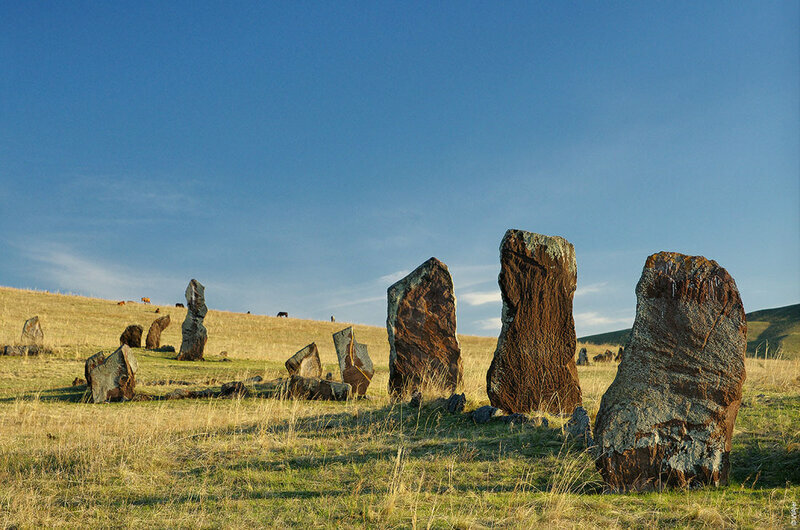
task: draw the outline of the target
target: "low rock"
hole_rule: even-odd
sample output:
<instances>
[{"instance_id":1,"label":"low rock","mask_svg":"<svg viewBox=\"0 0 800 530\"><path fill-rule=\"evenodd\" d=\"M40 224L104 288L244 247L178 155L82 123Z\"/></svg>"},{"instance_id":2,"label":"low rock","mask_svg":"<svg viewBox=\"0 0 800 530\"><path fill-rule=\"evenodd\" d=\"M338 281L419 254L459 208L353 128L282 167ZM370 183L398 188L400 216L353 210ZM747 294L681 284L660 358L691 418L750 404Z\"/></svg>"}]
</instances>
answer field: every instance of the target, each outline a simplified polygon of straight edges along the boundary
<instances>
[{"instance_id":1,"label":"low rock","mask_svg":"<svg viewBox=\"0 0 800 530\"><path fill-rule=\"evenodd\" d=\"M489 422L495 417L501 414L500 409L489 405L486 405L472 411L471 416L474 423L479 424L484 424Z\"/></svg>"},{"instance_id":2,"label":"low rock","mask_svg":"<svg viewBox=\"0 0 800 530\"><path fill-rule=\"evenodd\" d=\"M120 336L120 345L126 345L131 348L140 348L143 330L143 327L139 325L129 325Z\"/></svg>"},{"instance_id":3,"label":"low rock","mask_svg":"<svg viewBox=\"0 0 800 530\"><path fill-rule=\"evenodd\" d=\"M73 380L72 385L74 387L80 386L84 386L86 385L86 381L84 379L77 377Z\"/></svg>"},{"instance_id":4,"label":"low rock","mask_svg":"<svg viewBox=\"0 0 800 530\"><path fill-rule=\"evenodd\" d=\"M313 378L308 378L297 375L292 375L288 385L288 396L294 398L303 399L345 401L351 396L352 388L350 384Z\"/></svg>"},{"instance_id":5,"label":"low rock","mask_svg":"<svg viewBox=\"0 0 800 530\"><path fill-rule=\"evenodd\" d=\"M25 321L22 332L21 342L25 344L40 344L44 338L43 330L42 330L38 316L35 316Z\"/></svg>"},{"instance_id":6,"label":"low rock","mask_svg":"<svg viewBox=\"0 0 800 530\"><path fill-rule=\"evenodd\" d=\"M129 400L133 397L135 388L135 375L138 369L138 364L129 347L124 344L101 362L94 362L87 378L91 385L92 401L98 403L109 401L118 401ZM97 354L87 360L86 368L88 369L91 359L97 359Z\"/></svg>"},{"instance_id":7,"label":"low rock","mask_svg":"<svg viewBox=\"0 0 800 530\"><path fill-rule=\"evenodd\" d=\"M610 350L606 350L604 353L596 355L593 357L593 361L596 362L610 362L613 360L614 356L613 352Z\"/></svg>"},{"instance_id":8,"label":"low rock","mask_svg":"<svg viewBox=\"0 0 800 530\"><path fill-rule=\"evenodd\" d=\"M514 424L519 425L529 423L530 421L528 417L520 413L514 413L509 415L502 415L497 417L498 420L509 424Z\"/></svg>"},{"instance_id":9,"label":"low rock","mask_svg":"<svg viewBox=\"0 0 800 530\"><path fill-rule=\"evenodd\" d=\"M234 381L226 383L221 386L220 396L225 397L246 397L250 395L250 392L244 382L240 381Z\"/></svg>"},{"instance_id":10,"label":"low rock","mask_svg":"<svg viewBox=\"0 0 800 530\"><path fill-rule=\"evenodd\" d=\"M321 378L322 372L322 368L317 346L316 344L312 342L289 358L285 363L286 368L290 375L298 375L303 377L316 378Z\"/></svg>"},{"instance_id":11,"label":"low rock","mask_svg":"<svg viewBox=\"0 0 800 530\"><path fill-rule=\"evenodd\" d=\"M459 394L454 394L449 397L446 403L446 407L447 411L451 414L458 414L463 412L466 404L466 398L464 393Z\"/></svg>"},{"instance_id":12,"label":"low rock","mask_svg":"<svg viewBox=\"0 0 800 530\"><path fill-rule=\"evenodd\" d=\"M52 353L52 350L49 349L36 344L30 344L28 345L9 345L0 349L0 354L11 356L36 356L41 354Z\"/></svg>"}]
</instances>

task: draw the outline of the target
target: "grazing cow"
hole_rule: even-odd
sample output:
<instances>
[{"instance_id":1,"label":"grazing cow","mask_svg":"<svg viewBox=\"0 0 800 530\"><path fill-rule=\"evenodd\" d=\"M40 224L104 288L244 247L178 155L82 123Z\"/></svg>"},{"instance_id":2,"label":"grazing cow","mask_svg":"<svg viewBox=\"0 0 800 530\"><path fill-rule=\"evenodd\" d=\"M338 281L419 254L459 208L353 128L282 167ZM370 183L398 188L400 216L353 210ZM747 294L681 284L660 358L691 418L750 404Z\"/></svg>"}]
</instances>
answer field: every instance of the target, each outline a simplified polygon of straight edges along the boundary
<instances>
[{"instance_id":1,"label":"grazing cow","mask_svg":"<svg viewBox=\"0 0 800 530\"><path fill-rule=\"evenodd\" d=\"M277 313L277 317L283 317L288 318L288 312L284 312L282 311Z\"/></svg>"},{"instance_id":2,"label":"grazing cow","mask_svg":"<svg viewBox=\"0 0 800 530\"><path fill-rule=\"evenodd\" d=\"M144 304L150 304L151 302L149 298L147 297L142 297L141 300Z\"/></svg>"},{"instance_id":3,"label":"grazing cow","mask_svg":"<svg viewBox=\"0 0 800 530\"><path fill-rule=\"evenodd\" d=\"M125 305L125 301L121 301L117 302L118 307L119 306L121 306Z\"/></svg>"},{"instance_id":4,"label":"grazing cow","mask_svg":"<svg viewBox=\"0 0 800 530\"><path fill-rule=\"evenodd\" d=\"M252 313L249 311L247 311L248 316L250 314Z\"/></svg>"},{"instance_id":5,"label":"grazing cow","mask_svg":"<svg viewBox=\"0 0 800 530\"><path fill-rule=\"evenodd\" d=\"M175 306L176 307L180 308L184 308L184 304L182 303L176 303Z\"/></svg>"},{"instance_id":6,"label":"grazing cow","mask_svg":"<svg viewBox=\"0 0 800 530\"><path fill-rule=\"evenodd\" d=\"M330 318L331 322L336 322L335 317L332 315Z\"/></svg>"}]
</instances>

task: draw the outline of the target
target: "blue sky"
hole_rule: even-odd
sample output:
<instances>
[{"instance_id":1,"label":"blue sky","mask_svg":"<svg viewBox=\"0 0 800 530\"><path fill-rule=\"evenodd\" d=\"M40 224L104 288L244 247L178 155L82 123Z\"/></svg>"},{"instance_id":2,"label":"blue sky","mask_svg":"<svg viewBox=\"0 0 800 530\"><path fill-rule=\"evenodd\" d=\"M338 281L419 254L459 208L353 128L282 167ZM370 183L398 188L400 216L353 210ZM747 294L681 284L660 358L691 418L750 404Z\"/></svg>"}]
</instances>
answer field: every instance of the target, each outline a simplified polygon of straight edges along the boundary
<instances>
[{"instance_id":1,"label":"blue sky","mask_svg":"<svg viewBox=\"0 0 800 530\"><path fill-rule=\"evenodd\" d=\"M250 2L1 2L0 9L0 284L122 299L147 296L160 303L180 302L190 277L204 282L210 308L270 314L286 310L293 316L384 325L388 285L433 255L447 263L455 279L460 332L493 336L499 328L499 244L505 229L516 228L565 237L576 246L579 285L574 302L577 335L625 328L636 312L634 289L646 256L662 249L706 256L726 267L736 280L748 311L800 302L800 10L798 2L719 3L461 2Z\"/></svg>"}]
</instances>

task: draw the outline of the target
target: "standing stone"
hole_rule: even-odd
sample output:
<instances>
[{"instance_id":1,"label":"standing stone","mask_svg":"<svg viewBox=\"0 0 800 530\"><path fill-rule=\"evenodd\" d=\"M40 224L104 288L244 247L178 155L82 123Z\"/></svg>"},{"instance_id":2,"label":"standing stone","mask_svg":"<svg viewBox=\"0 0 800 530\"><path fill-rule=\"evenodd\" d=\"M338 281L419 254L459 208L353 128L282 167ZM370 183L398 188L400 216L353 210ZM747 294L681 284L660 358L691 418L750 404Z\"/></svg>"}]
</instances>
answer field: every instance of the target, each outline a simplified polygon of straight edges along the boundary
<instances>
[{"instance_id":1,"label":"standing stone","mask_svg":"<svg viewBox=\"0 0 800 530\"><path fill-rule=\"evenodd\" d=\"M575 360L576 339L572 311L572 302L578 276L573 245L561 237L551 237L518 230L507 230L501 244L501 271L498 278L503 302L502 315L502 328L492 362L487 375L487 391L491 404L508 412L527 412L539 410L555 413L571 413L582 401Z\"/></svg>"},{"instance_id":2,"label":"standing stone","mask_svg":"<svg viewBox=\"0 0 800 530\"><path fill-rule=\"evenodd\" d=\"M426 385L453 392L461 381L463 372L460 347L456 335L456 301L453 291L453 282L447 266L433 256L407 276L388 288L388 305L387 328L390 347L389 368L389 391L392 395L416 391Z\"/></svg>"},{"instance_id":3,"label":"standing stone","mask_svg":"<svg viewBox=\"0 0 800 530\"><path fill-rule=\"evenodd\" d=\"M593 443L591 431L591 423L587 411L581 406L577 406L564 428L565 438L577 441L586 447L592 447Z\"/></svg>"},{"instance_id":4,"label":"standing stone","mask_svg":"<svg viewBox=\"0 0 800 530\"><path fill-rule=\"evenodd\" d=\"M43 331L40 324L38 315L31 318L25 321L22 332L22 338L21 342L24 344L39 344L43 341L44 337Z\"/></svg>"},{"instance_id":5,"label":"standing stone","mask_svg":"<svg viewBox=\"0 0 800 530\"><path fill-rule=\"evenodd\" d=\"M133 399L135 384L135 375L138 369L138 364L130 349L127 345L122 345L113 353L104 359L97 354L89 358L86 365L88 383L91 389L92 400L95 404L107 401L121 401ZM90 371L90 360L92 365Z\"/></svg>"},{"instance_id":6,"label":"standing stone","mask_svg":"<svg viewBox=\"0 0 800 530\"><path fill-rule=\"evenodd\" d=\"M621 362L623 358L624 354L624 349L623 347L619 347L618 351L614 358L615 363L616 362Z\"/></svg>"},{"instance_id":7,"label":"standing stone","mask_svg":"<svg viewBox=\"0 0 800 530\"><path fill-rule=\"evenodd\" d=\"M191 361L203 359L204 348L207 340L207 331L203 324L203 320L207 312L207 308L204 297L204 286L194 279L192 279L186 289L185 296L187 303L187 314L182 326L182 341L179 354L176 360L187 360Z\"/></svg>"},{"instance_id":8,"label":"standing stone","mask_svg":"<svg viewBox=\"0 0 800 530\"><path fill-rule=\"evenodd\" d=\"M102 352L98 352L87 359L85 363L85 378L89 387L91 387L91 378L92 372L96 366L102 364L105 360L105 354Z\"/></svg>"},{"instance_id":9,"label":"standing stone","mask_svg":"<svg viewBox=\"0 0 800 530\"><path fill-rule=\"evenodd\" d=\"M148 331L145 343L147 349L158 349L160 346L160 340L161 334L170 324L170 315L164 315L166 316L160 317L153 321Z\"/></svg>"},{"instance_id":10,"label":"standing stone","mask_svg":"<svg viewBox=\"0 0 800 530\"><path fill-rule=\"evenodd\" d=\"M746 323L744 310L736 284L727 271L716 263L703 257L662 252L648 257L636 289L637 307L635 322L615 379L602 398L595 424L595 436L599 449L596 465L609 489L616 491L659 490L666 486L718 485L727 483L732 432L741 400L745 375Z\"/></svg>"},{"instance_id":11,"label":"standing stone","mask_svg":"<svg viewBox=\"0 0 800 530\"><path fill-rule=\"evenodd\" d=\"M577 365L580 366L588 366L589 364L587 349L584 347L579 350Z\"/></svg>"},{"instance_id":12,"label":"standing stone","mask_svg":"<svg viewBox=\"0 0 800 530\"><path fill-rule=\"evenodd\" d=\"M367 345L356 342L352 326L333 334L333 339L338 359L343 382L351 384L354 395L361 396L365 394L374 374L373 364L368 354Z\"/></svg>"},{"instance_id":13,"label":"standing stone","mask_svg":"<svg viewBox=\"0 0 800 530\"><path fill-rule=\"evenodd\" d=\"M126 345L131 348L141 348L141 340L143 331L143 327L139 325L129 325L120 336L120 345Z\"/></svg>"},{"instance_id":14,"label":"standing stone","mask_svg":"<svg viewBox=\"0 0 800 530\"><path fill-rule=\"evenodd\" d=\"M290 375L298 375L305 378L321 378L322 374L322 368L316 343L311 343L296 353L285 362L286 368Z\"/></svg>"}]
</instances>

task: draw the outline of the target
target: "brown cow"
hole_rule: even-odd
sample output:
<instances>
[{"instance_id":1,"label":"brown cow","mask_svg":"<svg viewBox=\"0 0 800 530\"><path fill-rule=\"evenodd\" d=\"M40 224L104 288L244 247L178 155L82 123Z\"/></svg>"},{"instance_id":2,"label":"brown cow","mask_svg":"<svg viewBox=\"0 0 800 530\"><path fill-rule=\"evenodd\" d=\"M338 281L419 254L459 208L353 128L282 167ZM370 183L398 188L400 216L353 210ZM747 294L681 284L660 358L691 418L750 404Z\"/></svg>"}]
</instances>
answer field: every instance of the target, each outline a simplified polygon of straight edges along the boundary
<instances>
[{"instance_id":1,"label":"brown cow","mask_svg":"<svg viewBox=\"0 0 800 530\"><path fill-rule=\"evenodd\" d=\"M277 313L277 317L281 317L288 318L288 312L284 312L282 311Z\"/></svg>"},{"instance_id":2,"label":"brown cow","mask_svg":"<svg viewBox=\"0 0 800 530\"><path fill-rule=\"evenodd\" d=\"M119 306L121 306L125 305L125 301L121 301L117 302L118 307Z\"/></svg>"},{"instance_id":3,"label":"brown cow","mask_svg":"<svg viewBox=\"0 0 800 530\"><path fill-rule=\"evenodd\" d=\"M151 303L150 299L146 297L143 297L142 296L141 301L146 304L150 304Z\"/></svg>"}]
</instances>

